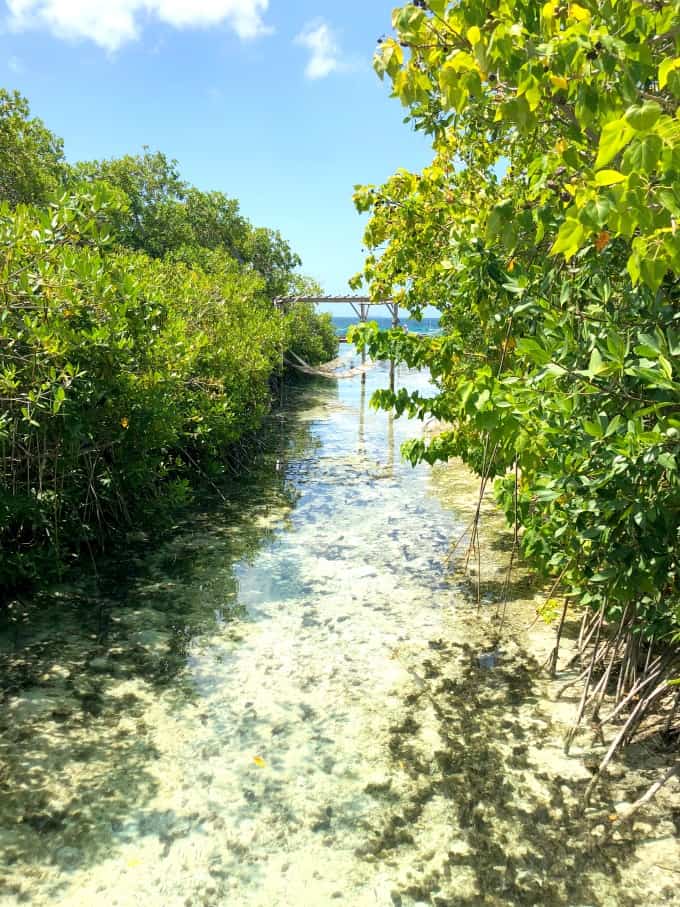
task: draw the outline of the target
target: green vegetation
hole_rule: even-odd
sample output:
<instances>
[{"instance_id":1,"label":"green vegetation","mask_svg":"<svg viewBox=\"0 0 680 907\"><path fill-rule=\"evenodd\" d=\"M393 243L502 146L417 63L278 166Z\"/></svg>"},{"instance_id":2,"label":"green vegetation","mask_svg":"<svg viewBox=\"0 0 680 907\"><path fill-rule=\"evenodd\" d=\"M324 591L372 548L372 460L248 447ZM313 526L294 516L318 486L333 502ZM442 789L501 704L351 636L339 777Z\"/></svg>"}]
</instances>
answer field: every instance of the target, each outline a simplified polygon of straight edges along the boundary
<instances>
[{"instance_id":1,"label":"green vegetation","mask_svg":"<svg viewBox=\"0 0 680 907\"><path fill-rule=\"evenodd\" d=\"M2 313L0 320L0 588L7 589L42 576L76 556L83 546L97 547L115 531L157 512L159 503L183 502L196 475L215 477L234 466L238 447L260 424L270 405L272 382L280 374L285 351L293 349L313 364L333 356L337 347L326 320L304 306L293 306L284 316L273 304L273 297L299 286L298 258L277 232L253 228L239 212L238 203L217 192L204 193L181 182L175 165L159 153L70 167L62 161L60 142L29 114L25 100L2 92L0 99L0 282Z\"/></svg>"},{"instance_id":2,"label":"green vegetation","mask_svg":"<svg viewBox=\"0 0 680 907\"><path fill-rule=\"evenodd\" d=\"M40 120L30 117L27 101L16 92L10 93L0 88L0 200L5 200L12 204L24 203L44 205L56 191L64 175L62 142L49 131Z\"/></svg>"},{"instance_id":3,"label":"green vegetation","mask_svg":"<svg viewBox=\"0 0 680 907\"><path fill-rule=\"evenodd\" d=\"M669 700L670 688L651 681L669 675L680 643L680 325L678 273L680 269L680 15L677 3L610 0L535 4L514 0L422 0L394 10L395 37L381 41L374 63L380 76L388 78L415 127L431 135L435 159L420 175L399 170L383 187L358 187L356 206L372 214L365 240L373 251L362 274L375 298L394 297L416 317L427 302L441 309L444 336L434 339L370 328L362 335L372 354L430 368L439 392L430 400L404 391L379 393L377 405L440 420L448 427L434 441L412 441L405 449L413 463L460 456L479 473L483 487L495 477L498 498L516 529L523 554L574 607L580 607L596 633L587 683L595 693L594 718L605 690L619 675L618 694L622 698L643 681L651 700L633 709L630 737L650 705ZM602 623L618 627L619 636L600 633Z\"/></svg>"}]
</instances>

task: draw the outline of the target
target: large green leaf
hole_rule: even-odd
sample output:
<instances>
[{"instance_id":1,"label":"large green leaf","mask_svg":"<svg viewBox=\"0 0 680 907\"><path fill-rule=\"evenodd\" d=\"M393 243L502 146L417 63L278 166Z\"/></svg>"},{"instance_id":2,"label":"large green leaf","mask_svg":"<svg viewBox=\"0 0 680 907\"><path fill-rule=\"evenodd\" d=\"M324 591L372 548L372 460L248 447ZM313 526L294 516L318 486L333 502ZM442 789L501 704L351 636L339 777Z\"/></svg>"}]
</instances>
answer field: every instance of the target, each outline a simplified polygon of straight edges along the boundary
<instances>
[{"instance_id":1,"label":"large green leaf","mask_svg":"<svg viewBox=\"0 0 680 907\"><path fill-rule=\"evenodd\" d=\"M662 114L663 110L660 104L656 101L648 101L641 105L632 105L625 113L625 120L631 127L637 131L646 131L652 128Z\"/></svg>"},{"instance_id":2,"label":"large green leaf","mask_svg":"<svg viewBox=\"0 0 680 907\"><path fill-rule=\"evenodd\" d=\"M565 258L569 259L574 256L583 243L586 235L586 231L583 225L579 220L572 218L567 218L561 226L556 239L550 251L552 255L563 254Z\"/></svg>"},{"instance_id":3,"label":"large green leaf","mask_svg":"<svg viewBox=\"0 0 680 907\"><path fill-rule=\"evenodd\" d=\"M597 157L595 163L595 168L599 170L604 167L613 160L616 156L630 141L635 133L635 129L624 119L617 119L606 124L601 133Z\"/></svg>"}]
</instances>

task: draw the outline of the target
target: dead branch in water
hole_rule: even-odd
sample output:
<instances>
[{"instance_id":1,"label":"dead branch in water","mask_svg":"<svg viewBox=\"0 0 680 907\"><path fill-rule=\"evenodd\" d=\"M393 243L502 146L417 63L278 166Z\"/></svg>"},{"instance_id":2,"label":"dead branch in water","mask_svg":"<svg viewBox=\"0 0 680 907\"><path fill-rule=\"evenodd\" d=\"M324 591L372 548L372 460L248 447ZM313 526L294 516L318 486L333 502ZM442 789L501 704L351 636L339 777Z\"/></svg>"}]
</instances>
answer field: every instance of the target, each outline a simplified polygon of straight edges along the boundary
<instances>
[{"instance_id":1,"label":"dead branch in water","mask_svg":"<svg viewBox=\"0 0 680 907\"><path fill-rule=\"evenodd\" d=\"M616 819L613 822L609 830L609 834L618 827L625 823L631 821L641 808L651 801L656 795L672 778L680 775L680 765L675 765L668 770L665 774L654 782L641 798L639 798L629 809Z\"/></svg>"}]
</instances>

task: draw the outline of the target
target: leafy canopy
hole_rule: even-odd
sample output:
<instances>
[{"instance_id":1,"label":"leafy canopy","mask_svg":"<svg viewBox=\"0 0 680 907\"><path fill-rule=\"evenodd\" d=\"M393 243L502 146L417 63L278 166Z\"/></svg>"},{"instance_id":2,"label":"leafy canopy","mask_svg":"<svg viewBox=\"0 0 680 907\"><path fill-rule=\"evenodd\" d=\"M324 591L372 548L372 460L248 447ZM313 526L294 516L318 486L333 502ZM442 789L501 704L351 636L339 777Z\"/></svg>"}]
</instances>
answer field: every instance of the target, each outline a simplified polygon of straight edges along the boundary
<instances>
[{"instance_id":1,"label":"leafy canopy","mask_svg":"<svg viewBox=\"0 0 680 907\"><path fill-rule=\"evenodd\" d=\"M375 299L393 297L417 316L426 303L440 307L444 335L434 339L368 329L363 338L374 353L429 368L438 389L432 400L405 391L378 394L377 404L441 420L448 428L432 442L412 441L405 450L414 462L461 456L487 480L497 475L497 492L510 518L520 522L524 554L585 605L636 609L638 632L657 637L678 632L680 374L677 276L680 264L680 23L678 3L619 0L535 3L518 0L432 0L404 5L393 13L394 36L381 41L374 62L379 75L389 80L412 125L432 136L433 163L420 174L398 171L383 187L356 187L356 207L371 214L365 237L371 253L354 285L366 280Z\"/></svg>"},{"instance_id":2,"label":"leafy canopy","mask_svg":"<svg viewBox=\"0 0 680 907\"><path fill-rule=\"evenodd\" d=\"M47 129L39 119L30 117L28 102L17 93L0 89L0 201L6 201L12 205L20 203L45 204L57 190L63 171L63 153L62 142Z\"/></svg>"},{"instance_id":3,"label":"leafy canopy","mask_svg":"<svg viewBox=\"0 0 680 907\"><path fill-rule=\"evenodd\" d=\"M103 544L116 530L157 512L158 503L184 500L198 474L216 476L229 467L248 434L258 429L272 402L272 382L279 378L286 351L293 350L312 364L333 357L338 343L328 319L301 305L281 314L271 299L303 284L295 269L300 261L276 231L252 227L239 211L239 203L219 192L203 192L183 182L175 164L158 152L68 167L62 161L60 143L30 114L27 103L17 95L0 94L0 521L0 596L23 581L39 578L77 554L81 545Z\"/></svg>"},{"instance_id":4,"label":"leafy canopy","mask_svg":"<svg viewBox=\"0 0 680 907\"><path fill-rule=\"evenodd\" d=\"M76 188L83 183L102 182L123 192L129 203L115 218L115 230L118 241L126 247L144 252L157 259L169 254L188 263L195 262L199 265L204 259L201 249L222 250L242 265L251 268L263 277L270 296L284 295L287 291L291 273L302 262L278 232L265 228L254 228L240 212L239 202L218 191L202 191L181 180L176 161L170 161L163 153L146 151L140 155L128 155L111 160L82 163L73 167L69 177L70 187Z\"/></svg>"}]
</instances>

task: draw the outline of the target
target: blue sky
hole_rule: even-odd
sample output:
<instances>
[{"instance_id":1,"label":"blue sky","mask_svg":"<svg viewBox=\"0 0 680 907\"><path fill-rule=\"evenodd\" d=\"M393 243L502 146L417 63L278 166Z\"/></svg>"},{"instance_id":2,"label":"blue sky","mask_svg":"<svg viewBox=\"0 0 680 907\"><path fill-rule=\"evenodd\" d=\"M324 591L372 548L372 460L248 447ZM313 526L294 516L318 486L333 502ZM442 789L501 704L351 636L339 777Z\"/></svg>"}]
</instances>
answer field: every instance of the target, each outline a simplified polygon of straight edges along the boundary
<instances>
[{"instance_id":1,"label":"blue sky","mask_svg":"<svg viewBox=\"0 0 680 907\"><path fill-rule=\"evenodd\" d=\"M362 266L362 221L350 202L354 183L383 181L398 167L417 169L425 165L431 154L426 139L402 123L404 111L372 71L371 59L378 36L389 31L392 2L348 0L336 4L326 0L43 0L0 0L0 63L3 87L16 88L28 97L34 113L64 139L68 160L92 159L139 151L145 144L178 160L183 177L203 189L219 189L240 200L243 212L253 223L278 228L303 258L303 270L318 279L329 292L346 292L346 280Z\"/></svg>"}]
</instances>

